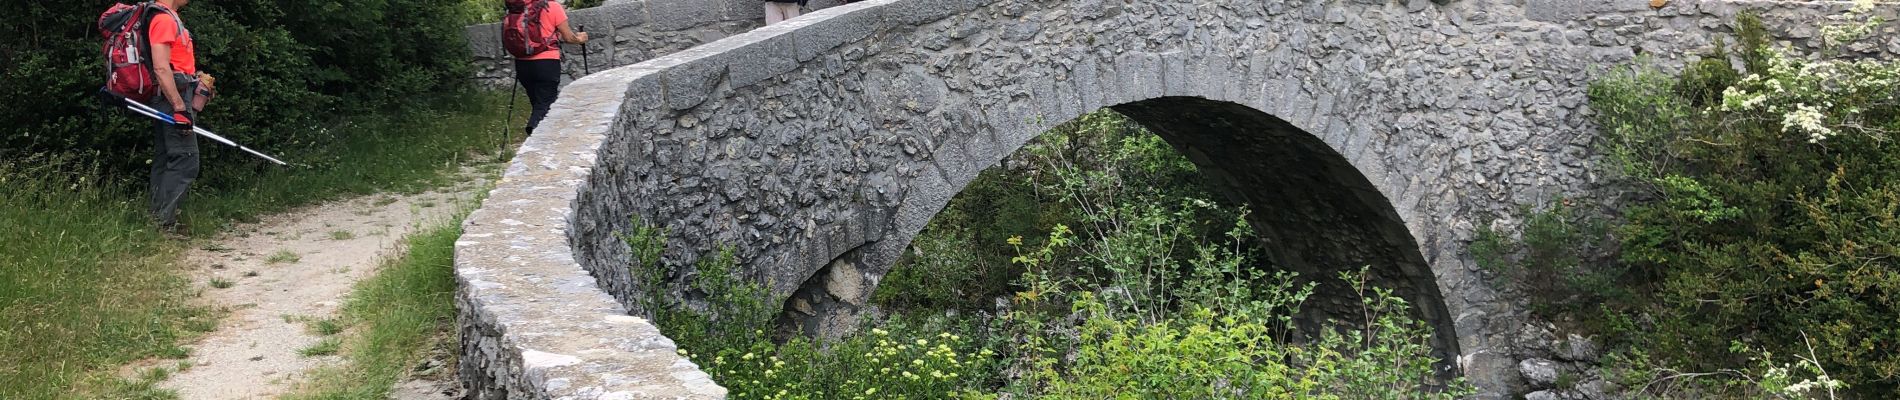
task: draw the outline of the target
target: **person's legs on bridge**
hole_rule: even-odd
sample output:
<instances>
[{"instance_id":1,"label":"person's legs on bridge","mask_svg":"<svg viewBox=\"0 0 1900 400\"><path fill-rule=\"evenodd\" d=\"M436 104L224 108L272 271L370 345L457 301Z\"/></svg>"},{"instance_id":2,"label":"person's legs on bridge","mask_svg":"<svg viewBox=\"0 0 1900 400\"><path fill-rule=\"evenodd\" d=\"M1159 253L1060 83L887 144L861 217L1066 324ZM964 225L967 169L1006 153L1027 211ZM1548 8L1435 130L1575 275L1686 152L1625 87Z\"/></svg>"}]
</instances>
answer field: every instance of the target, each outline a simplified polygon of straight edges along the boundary
<instances>
[{"instance_id":1,"label":"person's legs on bridge","mask_svg":"<svg viewBox=\"0 0 1900 400\"><path fill-rule=\"evenodd\" d=\"M766 19L766 25L769 25L800 16L800 4L795 2L782 2L775 0L768 0L764 2Z\"/></svg>"},{"instance_id":2,"label":"person's legs on bridge","mask_svg":"<svg viewBox=\"0 0 1900 400\"><path fill-rule=\"evenodd\" d=\"M517 78L520 82L530 102L531 111L524 130L531 136L541 120L545 117L559 93L561 74L561 61L557 59L546 59L544 60L519 60L515 62Z\"/></svg>"}]
</instances>

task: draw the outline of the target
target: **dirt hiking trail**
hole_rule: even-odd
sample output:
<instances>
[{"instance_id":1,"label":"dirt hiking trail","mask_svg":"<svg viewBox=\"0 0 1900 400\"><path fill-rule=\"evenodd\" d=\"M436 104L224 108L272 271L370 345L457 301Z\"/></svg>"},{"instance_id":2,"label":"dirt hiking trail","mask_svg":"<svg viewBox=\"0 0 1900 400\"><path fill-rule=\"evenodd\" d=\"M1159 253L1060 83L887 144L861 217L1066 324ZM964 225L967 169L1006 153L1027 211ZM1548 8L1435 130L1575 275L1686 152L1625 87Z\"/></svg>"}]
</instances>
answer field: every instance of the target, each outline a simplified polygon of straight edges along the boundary
<instances>
[{"instance_id":1,"label":"dirt hiking trail","mask_svg":"<svg viewBox=\"0 0 1900 400\"><path fill-rule=\"evenodd\" d=\"M159 384L162 388L175 390L183 400L268 399L287 393L319 367L343 362L341 355L300 354L326 340L337 341L347 334L321 335L314 326L318 321L334 318L356 282L373 275L385 260L405 254L404 238L414 230L439 225L473 202L477 192L487 187L487 175L465 170L456 184L419 194L380 194L332 202L261 218L259 222L241 225L209 241L194 244L187 256L193 287L202 288L207 305L229 311L218 327L190 347L189 367Z\"/></svg>"}]
</instances>

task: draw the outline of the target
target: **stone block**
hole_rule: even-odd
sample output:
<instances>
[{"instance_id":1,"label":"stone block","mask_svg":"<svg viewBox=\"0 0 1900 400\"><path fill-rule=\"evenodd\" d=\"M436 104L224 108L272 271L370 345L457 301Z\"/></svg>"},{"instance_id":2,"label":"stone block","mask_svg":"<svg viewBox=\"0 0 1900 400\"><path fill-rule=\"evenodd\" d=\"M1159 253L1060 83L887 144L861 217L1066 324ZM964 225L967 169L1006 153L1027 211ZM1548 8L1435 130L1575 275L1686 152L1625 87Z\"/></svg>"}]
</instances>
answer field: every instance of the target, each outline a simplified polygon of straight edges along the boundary
<instances>
[{"instance_id":1,"label":"stone block","mask_svg":"<svg viewBox=\"0 0 1900 400\"><path fill-rule=\"evenodd\" d=\"M648 21L646 9L647 1L623 1L619 2L612 2L593 8L574 11L570 14L578 14L584 12L598 15L608 28L627 29L646 25Z\"/></svg>"},{"instance_id":2,"label":"stone block","mask_svg":"<svg viewBox=\"0 0 1900 400\"><path fill-rule=\"evenodd\" d=\"M678 31L701 27L721 20L724 15L725 6L720 1L696 0L645 0L649 16L648 25L651 29L662 31ZM760 11L762 16L763 9L761 5Z\"/></svg>"},{"instance_id":3,"label":"stone block","mask_svg":"<svg viewBox=\"0 0 1900 400\"><path fill-rule=\"evenodd\" d=\"M906 189L904 199L895 216L893 227L900 232L921 230L937 212L941 210L956 193L956 188L952 187L935 165L926 165L916 178Z\"/></svg>"},{"instance_id":4,"label":"stone block","mask_svg":"<svg viewBox=\"0 0 1900 400\"><path fill-rule=\"evenodd\" d=\"M702 0L700 1L714 2L718 4L721 11L720 16L722 20L732 21L739 20L754 20L763 21L765 15L763 2L755 0Z\"/></svg>"},{"instance_id":5,"label":"stone block","mask_svg":"<svg viewBox=\"0 0 1900 400\"><path fill-rule=\"evenodd\" d=\"M660 73L664 85L667 106L675 110L685 110L696 106L706 101L726 73L728 53L696 48L659 60L669 62L656 65L665 67Z\"/></svg>"},{"instance_id":6,"label":"stone block","mask_svg":"<svg viewBox=\"0 0 1900 400\"><path fill-rule=\"evenodd\" d=\"M735 89L746 87L767 79L793 71L799 67L799 63L794 57L793 37L788 34L761 35L747 34L731 39L735 41L750 42L742 47L727 51L728 86Z\"/></svg>"},{"instance_id":7,"label":"stone block","mask_svg":"<svg viewBox=\"0 0 1900 400\"><path fill-rule=\"evenodd\" d=\"M499 23L489 23L469 26L465 28L467 43L472 54L477 57L486 58L496 58L508 56L501 46L500 40L502 25Z\"/></svg>"},{"instance_id":8,"label":"stone block","mask_svg":"<svg viewBox=\"0 0 1900 400\"><path fill-rule=\"evenodd\" d=\"M891 26L912 26L930 23L960 13L972 10L990 0L935 0L925 1L905 0L885 2L885 12L884 17Z\"/></svg>"},{"instance_id":9,"label":"stone block","mask_svg":"<svg viewBox=\"0 0 1900 400\"><path fill-rule=\"evenodd\" d=\"M823 53L846 43L858 42L868 37L879 28L884 21L882 8L852 7L854 8L822 11L806 18L813 18L808 24L792 33L796 59L800 62L808 61Z\"/></svg>"},{"instance_id":10,"label":"stone block","mask_svg":"<svg viewBox=\"0 0 1900 400\"><path fill-rule=\"evenodd\" d=\"M1160 96L1187 96L1195 94L1190 90L1190 85L1194 78L1194 70L1190 70L1188 63L1189 56L1180 50L1158 54L1156 60L1159 73Z\"/></svg>"},{"instance_id":11,"label":"stone block","mask_svg":"<svg viewBox=\"0 0 1900 400\"><path fill-rule=\"evenodd\" d=\"M1079 103L1080 111L1077 115L1094 111L1115 104L1105 101L1106 93L1104 86L1113 84L1112 77L1113 73L1104 73L1094 57L1086 55L1083 60L1073 67L1070 75L1072 84L1076 89L1076 96Z\"/></svg>"}]
</instances>

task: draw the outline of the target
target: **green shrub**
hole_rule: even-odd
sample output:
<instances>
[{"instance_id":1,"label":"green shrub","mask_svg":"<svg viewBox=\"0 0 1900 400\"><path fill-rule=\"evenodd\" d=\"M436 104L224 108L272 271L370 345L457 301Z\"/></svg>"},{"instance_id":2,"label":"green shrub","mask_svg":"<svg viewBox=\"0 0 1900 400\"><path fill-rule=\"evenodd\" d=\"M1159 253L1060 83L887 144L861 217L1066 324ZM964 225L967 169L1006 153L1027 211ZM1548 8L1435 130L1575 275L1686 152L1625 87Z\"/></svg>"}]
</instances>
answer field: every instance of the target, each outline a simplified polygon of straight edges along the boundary
<instances>
[{"instance_id":1,"label":"green shrub","mask_svg":"<svg viewBox=\"0 0 1900 400\"><path fill-rule=\"evenodd\" d=\"M1609 234L1609 223L1601 218L1584 214L1570 204L1570 200L1560 199L1538 211L1527 207L1521 213L1522 223L1515 232L1498 232L1488 224L1480 226L1469 250L1477 264L1522 289L1534 310L1547 317L1580 317L1593 325L1601 324L1594 312L1609 300L1626 300L1631 294L1625 287L1623 265L1590 258L1615 247Z\"/></svg>"},{"instance_id":2,"label":"green shrub","mask_svg":"<svg viewBox=\"0 0 1900 400\"><path fill-rule=\"evenodd\" d=\"M730 390L729 395L736 399L935 399L970 397L986 392L996 373L992 350L981 348L981 342L954 332L960 327L942 325L946 321L923 321L921 326L912 326L902 318L887 322L883 328L871 328L868 333L825 343L817 343L805 338L794 338L782 344L761 341L745 347L716 349L706 353L681 352L699 364Z\"/></svg>"},{"instance_id":3,"label":"green shrub","mask_svg":"<svg viewBox=\"0 0 1900 400\"><path fill-rule=\"evenodd\" d=\"M1200 259L1184 262L1189 272L1172 276L1166 267L1128 273L1146 276L1130 280L1156 280L1173 289L1142 294L1131 290L1092 290L1050 268L1069 246L1099 246L1113 242L1078 242L1066 227L1057 226L1042 245L1023 252L1020 239L1012 240L1022 254L1014 260L1027 266L1014 306L1001 317L1002 330L1015 340L1004 349L1012 370L1025 372L1003 389L1017 397L1063 399L1116 398L1117 394L1139 393L1148 398L1247 398L1251 399L1362 398L1459 398L1472 390L1461 380L1440 383L1434 374L1430 327L1410 316L1409 305L1386 289L1367 287L1368 268L1339 274L1338 279L1355 289L1367 314L1364 324L1325 329L1308 343L1297 344L1294 317L1319 283L1297 283L1296 274L1285 272L1266 275L1247 262L1250 256L1229 246L1196 244ZM1247 229L1243 224L1229 234L1239 240ZM1128 224L1130 230L1143 231L1151 228ZM1168 298L1172 302L1129 297ZM1172 310L1150 309L1158 304Z\"/></svg>"},{"instance_id":4,"label":"green shrub","mask_svg":"<svg viewBox=\"0 0 1900 400\"><path fill-rule=\"evenodd\" d=\"M652 316L655 325L661 327L684 348L713 349L743 348L769 340L767 332L779 311L769 300L769 293L766 284L742 277L745 271L739 271L731 248L723 247L705 256L691 269L678 268L662 261L661 256L667 247L666 231L635 218L631 221L632 231L618 233L622 241L630 246L632 257L629 267L630 276L640 283L642 292L637 300L644 312ZM683 284L677 286L672 282L685 277ZM672 293L683 293L687 298L676 297Z\"/></svg>"},{"instance_id":5,"label":"green shrub","mask_svg":"<svg viewBox=\"0 0 1900 400\"><path fill-rule=\"evenodd\" d=\"M729 258L708 256L690 272L659 264L666 230L636 222L622 237L633 252L633 275L646 291L639 303L691 358L739 399L1000 398L1078 399L1121 398L1453 398L1470 392L1461 381L1440 382L1434 374L1429 327L1410 317L1408 305L1387 291L1362 286L1364 272L1341 276L1360 290L1369 321L1327 331L1299 345L1293 320L1315 283L1295 284L1295 273L1272 273L1252 257L1253 232L1242 211L1207 200L1192 165L1158 137L1107 111L1090 114L1045 134L996 170L986 171L948 206L912 244L916 251L882 281L873 299L896 312L888 319L867 321L869 333L821 342L800 338L770 342L765 319L747 316L773 304L743 296L766 296L761 284L736 278ZM716 294L702 304L668 298L669 293ZM990 298L1011 297L1004 309L988 309ZM1045 231L1041 238L1023 239L1023 234Z\"/></svg>"},{"instance_id":6,"label":"green shrub","mask_svg":"<svg viewBox=\"0 0 1900 400\"><path fill-rule=\"evenodd\" d=\"M467 86L468 53L462 27L468 18L456 0L342 0L328 1L221 0L195 2L180 12L196 38L200 69L218 76L219 94L200 120L217 131L259 149L279 149L332 143L359 132L352 130L306 128L335 122L356 114L406 107L421 93L456 93ZM150 152L149 121L98 103L94 94L103 83L96 18L112 1L84 1L35 1L20 3L9 15L9 25L26 28L0 38L0 88L0 98L16 99L0 110L0 121L22 133L0 139L0 158L17 158L40 153L68 155L96 159L115 172L143 169ZM223 160L252 162L244 156L206 151L208 166Z\"/></svg>"},{"instance_id":7,"label":"green shrub","mask_svg":"<svg viewBox=\"0 0 1900 400\"><path fill-rule=\"evenodd\" d=\"M1649 292L1635 316L1623 320L1633 345L1681 370L1715 370L1748 363L1749 354L1726 351L1737 343L1776 354L1808 354L1811 343L1816 364L1864 395L1880 396L1900 388L1900 291L1900 146L1893 135L1900 130L1900 61L1815 59L1766 46L1757 20L1744 16L1741 43L1747 70L1727 75L1705 62L1677 81L1643 68L1612 76L1593 86L1590 94L1613 155L1641 155L1621 158L1638 195L1622 215L1628 222L1616 230L1623 241L1623 259ZM1844 43L1865 24L1822 29L1832 43ZM1724 87L1718 104L1695 107L1709 87Z\"/></svg>"},{"instance_id":8,"label":"green shrub","mask_svg":"<svg viewBox=\"0 0 1900 400\"><path fill-rule=\"evenodd\" d=\"M1065 211L1058 205L1045 205L1035 186L1004 168L992 168L983 172L946 206L912 242L913 250L893 266L891 273L881 280L873 296L873 303L898 311L915 311L953 309L971 311L988 306L991 299L1009 295L1009 282L1021 274L1022 270L1008 261L1013 255L1002 244L1010 237L1031 234L1052 221L1063 218Z\"/></svg>"}]
</instances>

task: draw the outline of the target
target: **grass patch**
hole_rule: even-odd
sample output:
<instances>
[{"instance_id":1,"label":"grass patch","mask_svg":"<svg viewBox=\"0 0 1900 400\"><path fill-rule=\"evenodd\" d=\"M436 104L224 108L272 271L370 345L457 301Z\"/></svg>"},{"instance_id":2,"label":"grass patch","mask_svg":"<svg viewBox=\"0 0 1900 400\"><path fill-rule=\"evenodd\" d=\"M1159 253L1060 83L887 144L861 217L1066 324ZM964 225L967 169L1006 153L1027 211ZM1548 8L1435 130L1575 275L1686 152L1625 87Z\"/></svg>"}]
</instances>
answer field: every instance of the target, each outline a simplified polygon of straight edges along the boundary
<instances>
[{"instance_id":1,"label":"grass patch","mask_svg":"<svg viewBox=\"0 0 1900 400\"><path fill-rule=\"evenodd\" d=\"M119 395L117 369L128 362L148 358L182 357L186 351L175 344L215 325L215 313L188 301L195 293L180 260L189 243L165 240L153 229L146 211L145 173L108 173L75 158L29 157L0 161L0 277L0 399L162 398ZM265 149L299 165L291 168L266 167L236 156L212 157L184 208L195 237L210 237L227 226L293 207L385 190L413 192L451 181L449 173L470 160L491 159L499 144L495 131L506 114L505 94L481 94L463 104L390 116L367 116L332 126L336 140L296 147ZM230 152L215 144L206 143L206 153ZM238 138L270 133L221 132Z\"/></svg>"},{"instance_id":2,"label":"grass patch","mask_svg":"<svg viewBox=\"0 0 1900 400\"><path fill-rule=\"evenodd\" d=\"M0 229L0 307L0 383L0 399L42 399L63 397L68 388L79 386L109 386L116 377L90 374L115 367L131 360L174 354L175 343L187 334L182 328L188 320L212 318L207 311L188 304L191 283L177 274L180 267L172 263L182 255L183 246L169 245L156 234L144 212L144 194L97 183L89 169L56 168L40 160L0 161Z\"/></svg>"},{"instance_id":3,"label":"grass patch","mask_svg":"<svg viewBox=\"0 0 1900 400\"><path fill-rule=\"evenodd\" d=\"M209 281L209 285L214 288L221 289L232 288L235 284L235 282L228 280L220 278L214 278Z\"/></svg>"},{"instance_id":4,"label":"grass patch","mask_svg":"<svg viewBox=\"0 0 1900 400\"><path fill-rule=\"evenodd\" d=\"M342 332L344 327L337 319L332 318L310 321L309 326L312 332L321 336L330 336Z\"/></svg>"},{"instance_id":5,"label":"grass patch","mask_svg":"<svg viewBox=\"0 0 1900 400\"><path fill-rule=\"evenodd\" d=\"M342 323L357 326L343 341L348 364L321 370L287 399L386 399L394 385L420 361L431 347L447 339L455 316L453 297L455 286L452 269L453 242L461 235L460 218L453 221L414 234L407 239L408 251L407 256L389 261L373 276L357 284L343 310Z\"/></svg>"},{"instance_id":6,"label":"grass patch","mask_svg":"<svg viewBox=\"0 0 1900 400\"><path fill-rule=\"evenodd\" d=\"M337 353L341 345L341 341L333 337L329 337L320 340L317 344L298 350L299 355L305 357L312 357L333 355Z\"/></svg>"},{"instance_id":7,"label":"grass patch","mask_svg":"<svg viewBox=\"0 0 1900 400\"><path fill-rule=\"evenodd\" d=\"M355 237L354 233L346 230L338 230L332 231L329 235L330 239L340 241L354 239Z\"/></svg>"},{"instance_id":8,"label":"grass patch","mask_svg":"<svg viewBox=\"0 0 1900 400\"><path fill-rule=\"evenodd\" d=\"M293 252L286 250L279 250L278 252L274 253L265 259L266 264L273 264L294 263L300 261L301 257Z\"/></svg>"},{"instance_id":9,"label":"grass patch","mask_svg":"<svg viewBox=\"0 0 1900 400\"><path fill-rule=\"evenodd\" d=\"M168 389L159 388L158 384L174 374L173 370L163 367L155 367L140 370L135 378L112 378L100 391L107 394L100 398L135 400L175 400L180 398L176 392ZM178 371L185 371L191 366L189 362L179 362Z\"/></svg>"}]
</instances>

